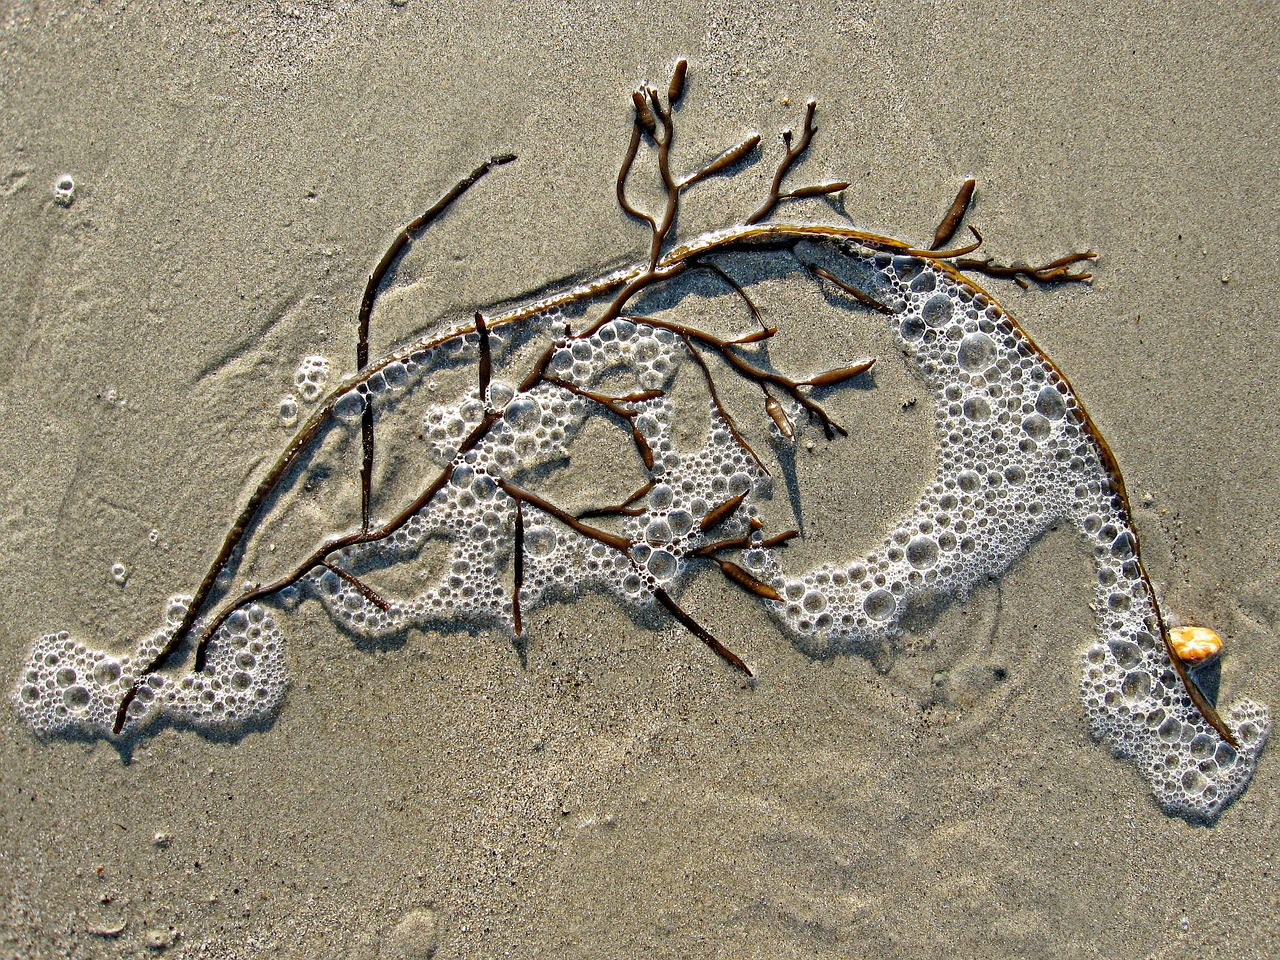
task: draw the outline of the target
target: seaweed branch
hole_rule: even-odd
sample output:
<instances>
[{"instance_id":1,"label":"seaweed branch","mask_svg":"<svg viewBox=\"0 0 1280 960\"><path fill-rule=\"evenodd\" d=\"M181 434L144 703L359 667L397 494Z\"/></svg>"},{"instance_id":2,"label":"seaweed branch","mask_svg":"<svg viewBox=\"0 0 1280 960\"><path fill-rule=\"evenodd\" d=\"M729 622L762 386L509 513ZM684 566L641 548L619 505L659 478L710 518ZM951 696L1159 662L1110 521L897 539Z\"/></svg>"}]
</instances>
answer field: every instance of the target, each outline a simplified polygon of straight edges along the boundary
<instances>
[{"instance_id":1,"label":"seaweed branch","mask_svg":"<svg viewBox=\"0 0 1280 960\"><path fill-rule=\"evenodd\" d=\"M514 154L502 154L490 158L453 186L430 207L407 225L397 234L368 277L358 313L357 370L363 371L368 366L370 328L373 309L378 293L385 278L413 242L456 201L494 167L507 164L517 159ZM374 412L371 404L366 404L362 413L361 427L362 447L361 484L361 507L362 529L368 530L370 520L372 473L375 447L374 436Z\"/></svg>"},{"instance_id":2,"label":"seaweed branch","mask_svg":"<svg viewBox=\"0 0 1280 960\"><path fill-rule=\"evenodd\" d=\"M646 511L644 507L632 506L651 491L655 484L651 479L644 484L620 503L581 511L577 515L580 520L594 517L611 516L640 516Z\"/></svg>"},{"instance_id":3,"label":"seaweed branch","mask_svg":"<svg viewBox=\"0 0 1280 960\"><path fill-rule=\"evenodd\" d=\"M814 140L816 101L808 102L799 134L782 132L783 151L766 194L754 210L736 225L683 240L676 233L683 191L759 158L760 134L753 133L685 176L674 173L675 109L686 93L687 63L676 63L664 95L648 84L631 93L632 128L615 184L619 210L647 229L647 252L638 262L549 295L502 310L481 313L443 333L422 336L371 361L369 328L379 292L410 244L491 169L515 158L499 155L483 163L397 234L368 277L357 315L357 369L314 412L269 470L236 518L175 631L163 648L138 670L115 715L113 729L120 734L142 685L194 640L194 670L205 670L209 643L232 614L257 601L268 601L320 571L329 571L381 612L397 607L343 566L344 552L389 538L435 501L460 467L491 437L505 414L494 381L493 332L560 308L573 308L585 316L576 335L568 328L523 371L515 391L525 394L544 384L589 402L630 427L632 443L647 473L646 482L621 503L590 507L573 516L541 494L493 474L497 488L513 502L515 526L511 552L511 620L516 637L525 635L521 597L525 582L528 510L541 512L584 538L620 554L637 574L645 574L636 556L646 543L586 522L594 517L641 517L648 512L642 502L662 479L649 438L637 423L640 405L665 397L657 388L616 395L549 373L556 351L595 335L621 317L672 334L699 371L715 414L762 474L769 471L726 406L717 378L727 369L763 392L765 414L784 440L794 440L795 425L778 397L787 396L831 437L847 434L817 399L869 371L876 359L832 367L800 379L775 370L759 345L777 335L743 287L720 266L725 255L764 250L795 250L801 240L924 260L977 296L988 296L960 272L968 271L1027 285L1086 281L1091 275L1072 268L1096 258L1092 252L1071 253L1038 266L969 257L984 241L978 230L969 225L973 241L951 246L971 206L975 181L965 181L925 249L846 226L781 222L771 219L781 202L829 196L850 186L843 179L787 188L785 183ZM466 338L478 341L477 382L484 413L453 450L453 457L396 514L378 525L372 517L376 398L369 384L382 370ZM237 565L266 505L301 459L336 421L339 403L360 398L360 524L357 530L328 537L281 577L235 594L218 587ZM772 604L786 603L778 587L722 553L783 548L796 531L765 537L745 489L704 510L680 550L680 559L709 561L737 587ZM759 329L733 338L632 308L633 303L693 270L709 271L745 304ZM665 587L650 576L646 590L659 605L725 661L750 676L748 666L677 603ZM658 210L647 210L632 200L627 188L643 148L656 164L662 194ZM896 309L820 266L804 263L809 273L871 310L892 316ZM1079 414L1127 516L1128 506L1119 469L1092 421ZM1214 708L1194 687L1175 657L1174 666L1198 711L1230 744L1236 742ZM1164 621L1155 605L1155 617L1168 644ZM1134 557L1147 583L1134 540ZM710 540L723 525L723 539Z\"/></svg>"},{"instance_id":4,"label":"seaweed branch","mask_svg":"<svg viewBox=\"0 0 1280 960\"><path fill-rule=\"evenodd\" d=\"M681 338L702 374L710 395L711 400L718 414L733 438L745 451L766 475L769 471L754 450L740 432L733 418L721 401L712 374L690 336L681 333Z\"/></svg>"},{"instance_id":5,"label":"seaweed branch","mask_svg":"<svg viewBox=\"0 0 1280 960\"><path fill-rule=\"evenodd\" d=\"M366 599L385 612L391 610L391 604L383 598L364 582L327 559L321 561L320 565L327 569L349 584Z\"/></svg>"},{"instance_id":6,"label":"seaweed branch","mask_svg":"<svg viewBox=\"0 0 1280 960\"><path fill-rule=\"evenodd\" d=\"M1093 252L1070 253L1039 266L1028 265L1023 263L1002 264L989 257L982 259L957 259L954 264L957 269L980 273L994 278L1011 279L1023 289L1028 288L1031 282L1046 285L1074 282L1086 282L1092 278L1092 274L1085 272L1071 272L1071 266L1095 260L1098 255Z\"/></svg>"},{"instance_id":7,"label":"seaweed branch","mask_svg":"<svg viewBox=\"0 0 1280 960\"><path fill-rule=\"evenodd\" d=\"M951 205L936 229L930 249L937 250L945 246L954 236L970 207L976 183L976 179L970 178L961 187Z\"/></svg>"},{"instance_id":8,"label":"seaweed branch","mask_svg":"<svg viewBox=\"0 0 1280 960\"><path fill-rule=\"evenodd\" d=\"M813 120L818 102L811 100L807 102L800 139L793 144L793 130L782 131L781 137L784 147L784 155L777 167L768 195L757 209L745 219L744 223L751 224L760 222L770 215L781 200L824 196L840 192L850 185L847 181L838 181L802 187L786 191L782 191L782 183L793 166L807 151L812 142L816 129Z\"/></svg>"},{"instance_id":9,"label":"seaweed branch","mask_svg":"<svg viewBox=\"0 0 1280 960\"><path fill-rule=\"evenodd\" d=\"M691 268L707 271L721 279L744 303L754 319L759 325L762 331L768 332L770 328L766 325L760 312L755 303L740 284L735 280L721 267L713 261L694 262Z\"/></svg>"},{"instance_id":10,"label":"seaweed branch","mask_svg":"<svg viewBox=\"0 0 1280 960\"><path fill-rule=\"evenodd\" d=\"M527 503L548 514L581 535L621 553L634 568L639 569L631 553L632 543L623 537L584 523L576 517L543 498L500 479L497 485L518 504ZM751 677L752 672L741 659L695 620L691 615L678 605L662 587L654 586L652 590L653 595L664 608L692 633L728 663Z\"/></svg>"},{"instance_id":11,"label":"seaweed branch","mask_svg":"<svg viewBox=\"0 0 1280 960\"><path fill-rule=\"evenodd\" d=\"M874 357L852 367L829 371L799 382L782 374L753 365L736 351L737 343L689 326L649 317L642 321L652 326L669 330L691 343L697 343L717 352L735 372L761 386L772 386L788 394L821 424L829 439L838 434L847 436L847 431L832 420L820 403L800 389L807 386L830 386L869 370L875 363Z\"/></svg>"},{"instance_id":12,"label":"seaweed branch","mask_svg":"<svg viewBox=\"0 0 1280 960\"><path fill-rule=\"evenodd\" d=\"M654 454L644 434L634 424L638 411L628 409L624 404L647 402L663 395L661 390L645 391L623 397L610 397L581 388L569 382L553 376L543 376L543 381L598 404L615 416L627 422L631 428L633 440L647 471L654 467Z\"/></svg>"}]
</instances>

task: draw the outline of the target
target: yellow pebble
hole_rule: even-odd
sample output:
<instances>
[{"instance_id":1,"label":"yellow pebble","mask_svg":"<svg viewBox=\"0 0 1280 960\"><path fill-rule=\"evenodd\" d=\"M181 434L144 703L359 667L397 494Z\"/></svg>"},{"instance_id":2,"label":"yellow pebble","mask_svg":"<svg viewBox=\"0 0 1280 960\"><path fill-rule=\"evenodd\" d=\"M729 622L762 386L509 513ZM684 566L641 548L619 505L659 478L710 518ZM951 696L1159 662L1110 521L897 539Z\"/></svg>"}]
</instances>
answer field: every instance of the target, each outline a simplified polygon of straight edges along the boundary
<instances>
[{"instance_id":1,"label":"yellow pebble","mask_svg":"<svg viewBox=\"0 0 1280 960\"><path fill-rule=\"evenodd\" d=\"M1197 626L1184 626L1169 629L1170 646L1181 661L1188 666L1198 666L1209 662L1218 656L1223 646L1223 641L1217 633L1209 628Z\"/></svg>"}]
</instances>

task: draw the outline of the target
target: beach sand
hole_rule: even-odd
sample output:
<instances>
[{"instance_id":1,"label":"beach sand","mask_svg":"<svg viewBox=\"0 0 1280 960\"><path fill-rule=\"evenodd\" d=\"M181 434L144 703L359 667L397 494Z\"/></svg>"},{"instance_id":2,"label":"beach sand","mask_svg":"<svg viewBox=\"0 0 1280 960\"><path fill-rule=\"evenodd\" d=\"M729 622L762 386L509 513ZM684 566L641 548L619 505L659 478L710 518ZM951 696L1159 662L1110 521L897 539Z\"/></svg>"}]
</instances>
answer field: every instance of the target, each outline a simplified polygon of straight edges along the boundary
<instances>
[{"instance_id":1,"label":"beach sand","mask_svg":"<svg viewBox=\"0 0 1280 960\"><path fill-rule=\"evenodd\" d=\"M322 353L341 375L354 369L355 316L366 275L395 232L483 158L510 150L520 158L478 184L411 252L374 317L374 354L445 317L644 254L647 236L616 209L613 183L630 131L629 91L688 57L691 78L678 132L690 166L759 129L770 158L692 201L679 226L687 236L742 216L766 188L780 131L817 98L819 132L800 179L849 179L843 208L864 229L924 243L964 177L979 181L972 217L995 256L1045 260L1081 248L1100 252L1094 284L1044 290L989 285L1071 380L1124 468L1149 568L1167 607L1224 635L1223 703L1247 696L1280 709L1276 301L1279 31L1267 15L1164 5L1140 15L1109 4L903 6L652 3L451 7L442 3L97 5L72 13L11 0L0 14L0 672L10 691L33 640L55 630L118 649L156 624L168 595L192 592L253 484L290 438L277 413L301 357ZM1211 827L1164 815L1137 770L1090 739L1078 695L1079 653L1091 640L1092 567L1067 528L1043 537L1002 579L951 605L899 656L810 661L738 589L706 573L685 593L686 606L755 669L754 689L672 621L638 625L602 595L542 608L529 615L526 666L503 631L412 632L383 644L353 642L313 603L285 617L293 685L275 723L233 741L165 727L128 744L36 739L7 705L0 712L0 956L692 958L983 957L1246 958L1280 954L1280 786L1273 746L1246 793ZM931 416L890 356L873 383L837 399L850 439L801 454L814 490L803 557L853 557L878 538L930 477ZM871 330L808 334L802 314L778 322L848 362L882 350ZM318 511L312 539L350 516ZM54 202L60 176L76 181L69 207Z\"/></svg>"}]
</instances>

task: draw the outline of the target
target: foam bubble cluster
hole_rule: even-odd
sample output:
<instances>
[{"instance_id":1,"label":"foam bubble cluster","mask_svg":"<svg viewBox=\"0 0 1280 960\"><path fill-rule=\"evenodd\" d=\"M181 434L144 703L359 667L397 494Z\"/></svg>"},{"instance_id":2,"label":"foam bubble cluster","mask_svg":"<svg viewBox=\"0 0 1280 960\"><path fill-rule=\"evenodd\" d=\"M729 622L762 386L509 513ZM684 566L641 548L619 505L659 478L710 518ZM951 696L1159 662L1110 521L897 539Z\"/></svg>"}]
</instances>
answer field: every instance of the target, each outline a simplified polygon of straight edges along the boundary
<instances>
[{"instance_id":1,"label":"foam bubble cluster","mask_svg":"<svg viewBox=\"0 0 1280 960\"><path fill-rule=\"evenodd\" d=\"M320 397L329 378L331 365L328 359L319 355L309 355L302 359L294 375L294 383L297 394L304 402L313 403Z\"/></svg>"},{"instance_id":2,"label":"foam bubble cluster","mask_svg":"<svg viewBox=\"0 0 1280 960\"><path fill-rule=\"evenodd\" d=\"M1096 602L1098 640L1085 655L1082 692L1091 729L1122 755L1134 757L1166 811L1203 818L1214 818L1247 784L1269 730L1267 709L1246 700L1225 717L1241 746L1234 750L1201 716L1178 678L1161 637L1158 615L1140 567L1126 505L1069 385L1007 315L984 295L928 259L871 252L848 244L837 259L814 247L806 255L835 267L846 282L888 307L896 343L912 361L933 396L938 454L937 479L877 547L853 563L825 564L800 576L783 577L776 556L760 553L748 558L759 574L778 582L786 603L773 605L782 622L814 653L874 649L899 630L902 617L915 603L929 603L939 594L964 593L985 578L1002 573L1047 528L1062 519L1074 523L1089 546L1097 569Z\"/></svg>"},{"instance_id":3,"label":"foam bubble cluster","mask_svg":"<svg viewBox=\"0 0 1280 960\"><path fill-rule=\"evenodd\" d=\"M345 547L296 582L349 631L371 638L417 627L512 625L516 532L522 532L520 607L524 610L589 589L611 592L632 613L645 613L664 593L675 598L712 542L741 547L741 567L769 609L798 645L816 656L877 650L899 632L907 611L968 590L1007 569L1049 526L1073 523L1091 550L1096 570L1096 641L1084 655L1082 693L1090 729L1141 769L1166 811L1211 819L1247 785L1270 728L1266 708L1244 701L1224 715L1240 747L1229 746L1197 710L1173 667L1142 566L1118 476L1069 384L996 303L949 269L926 257L887 254L851 242L803 242L795 252L882 308L898 347L910 359L933 401L937 470L914 506L865 554L793 574L762 530L759 502L771 494L769 476L737 437L708 386L705 419L669 393L678 372L713 378L683 334L658 320L620 317L573 338L558 311L546 311L520 329L549 339L543 376L515 382L498 377L424 413L420 437L439 483L419 509L387 536ZM148 674L129 709L127 733L163 716L200 728L242 726L272 713L286 686L283 639L267 609L252 603L231 615L209 644L205 671ZM120 700L170 639L186 608L175 600L161 629L123 657L92 650L59 633L37 640L16 691L18 710L38 732L108 736ZM637 496L590 529L531 490L571 460L586 423L601 420L617 425L621 452L644 462L647 482ZM480 360L480 335L474 330L394 360L330 400L336 428L356 432L368 405L382 418L431 374ZM384 566L417 560L429 547L433 563L419 567L421 585L408 596L387 596L362 578ZM309 356L298 369L294 388L307 403L318 398L329 362ZM487 343L494 357L517 353L520 339L495 326ZM297 419L297 402L290 395L280 417ZM804 416L795 403L776 425Z\"/></svg>"},{"instance_id":4,"label":"foam bubble cluster","mask_svg":"<svg viewBox=\"0 0 1280 960\"><path fill-rule=\"evenodd\" d=\"M162 718L201 730L240 729L273 716L288 687L284 640L270 612L255 603L233 614L210 641L204 671L149 674L129 707L122 733L128 736ZM86 646L64 632L45 635L35 642L16 688L14 700L20 717L39 735L110 737L118 706L140 672L170 640L186 612L188 597L171 598L161 627L136 645L130 653L115 655Z\"/></svg>"}]
</instances>

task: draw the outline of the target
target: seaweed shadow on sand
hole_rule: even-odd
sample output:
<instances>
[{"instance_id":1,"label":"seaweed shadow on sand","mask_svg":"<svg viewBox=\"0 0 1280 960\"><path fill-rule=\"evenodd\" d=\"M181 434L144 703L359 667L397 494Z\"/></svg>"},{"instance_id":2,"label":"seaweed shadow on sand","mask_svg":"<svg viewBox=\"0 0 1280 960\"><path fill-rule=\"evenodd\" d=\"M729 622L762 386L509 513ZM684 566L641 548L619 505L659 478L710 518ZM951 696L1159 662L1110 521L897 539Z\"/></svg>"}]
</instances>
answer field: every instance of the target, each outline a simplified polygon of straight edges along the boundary
<instances>
[{"instance_id":1,"label":"seaweed shadow on sand","mask_svg":"<svg viewBox=\"0 0 1280 960\"><path fill-rule=\"evenodd\" d=\"M1081 690L1093 735L1139 765L1164 810L1210 821L1247 786L1270 728L1266 708L1244 701L1223 716L1197 685L1145 571L1118 462L1062 373L970 273L1042 286L1085 281L1092 252L1072 253L1038 266L974 258L982 235L952 246L969 209L975 183L966 181L926 247L870 234L843 223L790 222L777 216L792 201L831 198L848 183L789 184L815 133L815 103L807 104L799 132L786 131L768 192L750 214L735 224L684 240L675 229L686 192L711 178L732 176L764 153L755 133L687 174L676 173L675 116L685 90L686 65L679 62L664 93L645 85L632 94L633 125L615 188L619 207L648 232L647 254L637 262L473 317L370 358L370 323L379 291L413 240L479 180L514 156L487 160L399 233L368 278L358 314L357 369L319 404L246 502L193 595L171 599L161 627L125 656L108 655L58 632L37 640L14 693L18 711L37 733L110 738L123 745L161 718L214 733L270 722L288 686L284 641L272 609L318 598L334 621L370 643L419 627L507 627L523 657L525 617L534 606L590 588L611 593L633 617L675 619L735 670L750 678L748 665L699 622L679 598L692 573L711 567L763 605L800 649L815 657L879 650L925 607L1000 574L1048 528L1065 520L1076 527L1096 563L1096 638L1083 655ZM783 274L853 314L882 322L933 402L938 471L915 505L866 554L792 573L784 560L795 530L769 528L760 510L772 490L769 464L793 465L788 452L805 431L820 430L829 441L846 433L825 406L830 396L864 380L873 358L800 374L778 368L768 351L777 334L748 291ZM359 452L359 526L328 537L270 582L233 586L248 546L321 443L345 441ZM464 384L461 397L426 409L418 437L430 478L390 510L375 478L380 427L409 398L433 392L445 374ZM548 482L569 465L585 427L616 428L616 450L642 481L618 502L570 506ZM739 303L746 331L720 332L670 316L694 287L720 289ZM382 572L443 551L440 569L406 597L379 585ZM653 207L633 199L632 173L643 160L651 163L661 190ZM742 423L742 395L755 396L752 426ZM697 422L696 443L675 442Z\"/></svg>"}]
</instances>

